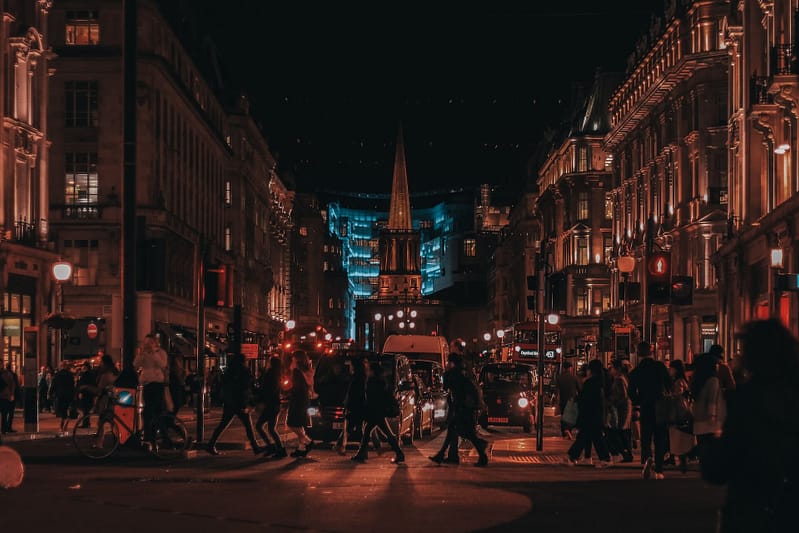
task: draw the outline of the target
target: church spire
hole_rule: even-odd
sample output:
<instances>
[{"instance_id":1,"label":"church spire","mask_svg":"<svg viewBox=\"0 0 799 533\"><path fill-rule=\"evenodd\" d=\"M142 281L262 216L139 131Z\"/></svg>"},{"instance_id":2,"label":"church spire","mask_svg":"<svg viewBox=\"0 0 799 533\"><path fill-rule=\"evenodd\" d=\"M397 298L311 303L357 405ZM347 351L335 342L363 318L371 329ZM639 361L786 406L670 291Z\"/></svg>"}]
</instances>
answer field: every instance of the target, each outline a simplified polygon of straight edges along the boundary
<instances>
[{"instance_id":1,"label":"church spire","mask_svg":"<svg viewBox=\"0 0 799 533\"><path fill-rule=\"evenodd\" d=\"M412 224L406 166L402 128L400 123L397 139L395 159L393 173L393 180L389 215L388 230L412 230Z\"/></svg>"}]
</instances>

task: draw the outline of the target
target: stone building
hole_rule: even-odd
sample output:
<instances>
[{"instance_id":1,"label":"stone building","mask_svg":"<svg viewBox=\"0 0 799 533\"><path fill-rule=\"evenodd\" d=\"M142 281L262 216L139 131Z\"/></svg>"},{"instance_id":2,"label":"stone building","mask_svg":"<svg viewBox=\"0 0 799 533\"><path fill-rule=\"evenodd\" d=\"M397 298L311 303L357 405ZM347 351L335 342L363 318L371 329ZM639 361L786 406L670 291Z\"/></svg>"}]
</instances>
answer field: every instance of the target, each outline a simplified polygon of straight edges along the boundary
<instances>
[{"instance_id":1,"label":"stone building","mask_svg":"<svg viewBox=\"0 0 799 533\"><path fill-rule=\"evenodd\" d=\"M607 155L607 165L618 178L610 200L613 207L612 228L614 256L629 251L638 261L630 281L642 282L641 300L629 306L633 324L641 325L640 336L656 343L658 357L689 360L718 340L718 283L712 257L721 244L727 228L727 187L728 53L722 30L731 8L730 1L682 1L668 2L664 22L655 21L630 58L628 73L609 101L611 127L601 147ZM648 251L669 251L672 276L688 276L693 287L693 305L650 305L646 296L645 258ZM622 303L615 292L611 300L618 308L606 315L620 322ZM613 275L611 287L617 287L621 279L614 260L610 262Z\"/></svg>"},{"instance_id":2,"label":"stone building","mask_svg":"<svg viewBox=\"0 0 799 533\"><path fill-rule=\"evenodd\" d=\"M51 90L51 64L53 57L48 29L48 19L52 1L12 0L3 3L0 30L0 81L0 112L3 122L0 132L0 297L0 322L2 326L2 348L0 362L3 366L8 364L23 378L35 379L39 364L53 363L55 337L48 343L48 331L42 322L56 306L54 285L49 273L52 265L58 258L50 242L48 169L50 165L52 140L48 126L48 95ZM23 369L23 341L25 337L24 351L33 355Z\"/></svg>"},{"instance_id":3,"label":"stone building","mask_svg":"<svg viewBox=\"0 0 799 533\"><path fill-rule=\"evenodd\" d=\"M797 127L797 96L799 92L799 65L797 61L797 14L795 2L742 0L721 27L730 60L730 73L728 86L730 106L727 140L729 146L728 173L729 222L726 240L717 255L721 291L717 302L721 311L720 338L730 354L734 353L735 333L744 322L755 318L779 317L795 334L799 333L799 310L795 284L780 288L775 282L778 274L799 273L799 216L799 193ZM771 264L772 249L782 255L782 266Z\"/></svg>"}]
</instances>

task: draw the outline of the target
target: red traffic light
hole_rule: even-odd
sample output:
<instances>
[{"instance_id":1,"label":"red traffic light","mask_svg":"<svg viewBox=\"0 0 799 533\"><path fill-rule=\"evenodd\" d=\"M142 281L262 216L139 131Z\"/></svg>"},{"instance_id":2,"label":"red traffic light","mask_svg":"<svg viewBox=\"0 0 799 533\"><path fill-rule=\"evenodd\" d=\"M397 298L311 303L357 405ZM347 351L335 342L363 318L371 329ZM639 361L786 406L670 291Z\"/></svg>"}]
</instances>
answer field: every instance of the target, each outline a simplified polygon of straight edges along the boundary
<instances>
[{"instance_id":1,"label":"red traffic light","mask_svg":"<svg viewBox=\"0 0 799 533\"><path fill-rule=\"evenodd\" d=\"M647 267L651 278L657 278L670 279L670 259L669 254L663 253L655 253L648 258Z\"/></svg>"}]
</instances>

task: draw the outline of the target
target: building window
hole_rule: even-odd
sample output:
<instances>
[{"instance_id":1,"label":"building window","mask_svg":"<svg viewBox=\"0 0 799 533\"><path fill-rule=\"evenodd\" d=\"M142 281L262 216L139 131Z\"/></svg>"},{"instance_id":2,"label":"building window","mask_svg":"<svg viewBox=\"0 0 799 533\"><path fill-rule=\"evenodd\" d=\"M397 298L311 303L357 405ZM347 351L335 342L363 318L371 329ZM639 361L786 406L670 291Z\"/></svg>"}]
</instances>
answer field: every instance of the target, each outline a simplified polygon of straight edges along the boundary
<instances>
[{"instance_id":1,"label":"building window","mask_svg":"<svg viewBox=\"0 0 799 533\"><path fill-rule=\"evenodd\" d=\"M611 235L603 235L603 243L604 263L609 261L613 251L613 240Z\"/></svg>"},{"instance_id":2,"label":"building window","mask_svg":"<svg viewBox=\"0 0 799 533\"><path fill-rule=\"evenodd\" d=\"M469 257L476 257L476 239L464 239L463 244L463 250L464 256Z\"/></svg>"},{"instance_id":3,"label":"building window","mask_svg":"<svg viewBox=\"0 0 799 533\"><path fill-rule=\"evenodd\" d=\"M585 220L589 219L589 193L586 191L582 191L578 193L578 220Z\"/></svg>"},{"instance_id":4,"label":"building window","mask_svg":"<svg viewBox=\"0 0 799 533\"><path fill-rule=\"evenodd\" d=\"M226 225L225 230L225 251L230 252L232 248L232 236L231 227Z\"/></svg>"},{"instance_id":5,"label":"building window","mask_svg":"<svg viewBox=\"0 0 799 533\"><path fill-rule=\"evenodd\" d=\"M99 20L97 11L67 11L66 18L66 45L97 45L99 42Z\"/></svg>"},{"instance_id":6,"label":"building window","mask_svg":"<svg viewBox=\"0 0 799 533\"><path fill-rule=\"evenodd\" d=\"M302 225L299 229L299 234L304 237L307 237L308 233L307 227L303 226Z\"/></svg>"},{"instance_id":7,"label":"building window","mask_svg":"<svg viewBox=\"0 0 799 533\"><path fill-rule=\"evenodd\" d=\"M605 198L605 219L610 221L613 217L614 207L612 195L610 193L606 193Z\"/></svg>"},{"instance_id":8,"label":"building window","mask_svg":"<svg viewBox=\"0 0 799 533\"><path fill-rule=\"evenodd\" d=\"M66 153L65 194L65 203L70 205L85 204L98 204L98 188L97 157L97 153Z\"/></svg>"},{"instance_id":9,"label":"building window","mask_svg":"<svg viewBox=\"0 0 799 533\"><path fill-rule=\"evenodd\" d=\"M587 146L580 146L578 149L578 172L585 172L589 170L588 166L589 156L589 151Z\"/></svg>"},{"instance_id":10,"label":"building window","mask_svg":"<svg viewBox=\"0 0 799 533\"><path fill-rule=\"evenodd\" d=\"M225 205L229 207L230 206L232 205L232 185L230 181L226 181L225 184Z\"/></svg>"},{"instance_id":11,"label":"building window","mask_svg":"<svg viewBox=\"0 0 799 533\"><path fill-rule=\"evenodd\" d=\"M590 261L589 256L589 237L586 235L581 235L576 238L576 249L577 253L576 262L577 265L588 265Z\"/></svg>"},{"instance_id":12,"label":"building window","mask_svg":"<svg viewBox=\"0 0 799 533\"><path fill-rule=\"evenodd\" d=\"M589 314L588 288L584 287L580 287L575 289L576 303L576 316L584 316Z\"/></svg>"},{"instance_id":13,"label":"building window","mask_svg":"<svg viewBox=\"0 0 799 533\"><path fill-rule=\"evenodd\" d=\"M98 95L98 85L97 81L67 81L65 85L65 123L66 127L96 127L98 122L97 118L98 106L97 93Z\"/></svg>"}]
</instances>

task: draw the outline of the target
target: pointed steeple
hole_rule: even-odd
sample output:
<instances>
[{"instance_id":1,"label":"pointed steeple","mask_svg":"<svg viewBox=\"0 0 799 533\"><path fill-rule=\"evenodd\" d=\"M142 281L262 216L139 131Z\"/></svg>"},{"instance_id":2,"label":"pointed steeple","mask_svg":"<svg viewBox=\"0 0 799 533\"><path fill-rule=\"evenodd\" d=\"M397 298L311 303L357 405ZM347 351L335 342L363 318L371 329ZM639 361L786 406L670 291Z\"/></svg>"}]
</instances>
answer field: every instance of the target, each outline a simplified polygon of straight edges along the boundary
<instances>
[{"instance_id":1,"label":"pointed steeple","mask_svg":"<svg viewBox=\"0 0 799 533\"><path fill-rule=\"evenodd\" d=\"M405 158L403 137L401 124L400 124L397 138L395 159L393 171L393 179L388 226L388 230L412 230L412 223L406 165Z\"/></svg>"}]
</instances>

